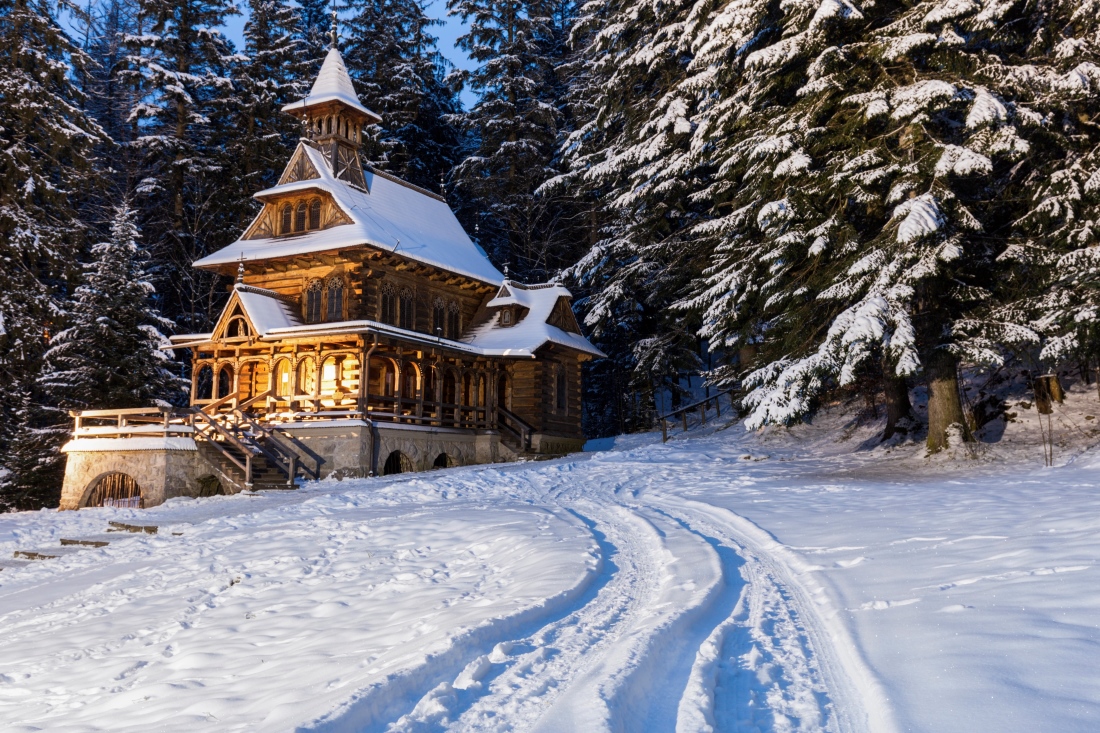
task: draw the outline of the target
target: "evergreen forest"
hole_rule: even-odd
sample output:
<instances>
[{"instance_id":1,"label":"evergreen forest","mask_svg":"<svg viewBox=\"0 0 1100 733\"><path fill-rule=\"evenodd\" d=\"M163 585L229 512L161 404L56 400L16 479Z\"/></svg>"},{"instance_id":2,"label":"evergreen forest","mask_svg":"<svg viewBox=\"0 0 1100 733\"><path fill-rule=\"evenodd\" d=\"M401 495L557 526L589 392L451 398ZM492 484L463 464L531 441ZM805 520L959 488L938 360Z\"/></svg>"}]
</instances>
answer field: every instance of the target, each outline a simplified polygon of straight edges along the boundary
<instances>
[{"instance_id":1,"label":"evergreen forest","mask_svg":"<svg viewBox=\"0 0 1100 733\"><path fill-rule=\"evenodd\" d=\"M609 358L587 365L585 429L593 437L653 427L656 413L692 399L688 384L738 389L746 428L794 424L841 394L885 404L885 434L925 435L931 452L968 435L997 409L959 396L964 375L1008 370L1033 376L1066 369L1095 380L1100 361L1100 0L448 0L447 11L465 24L458 46L471 58L471 70L457 70L443 57L423 0L338 0L339 45L363 103L383 117L363 147L369 164L444 195L466 228L499 268L528 283L561 278L573 292L579 322ZM279 109L306 95L331 40L331 4L321 0L0 0L0 511L57 506L71 410L187 403L188 358L157 349L167 334L207 331L227 297L225 281L190 264L234 241L259 209L251 194L274 184L299 137L298 123ZM225 33L226 20L243 13L246 26L239 48ZM926 417L913 410L916 389L928 400Z\"/></svg>"}]
</instances>

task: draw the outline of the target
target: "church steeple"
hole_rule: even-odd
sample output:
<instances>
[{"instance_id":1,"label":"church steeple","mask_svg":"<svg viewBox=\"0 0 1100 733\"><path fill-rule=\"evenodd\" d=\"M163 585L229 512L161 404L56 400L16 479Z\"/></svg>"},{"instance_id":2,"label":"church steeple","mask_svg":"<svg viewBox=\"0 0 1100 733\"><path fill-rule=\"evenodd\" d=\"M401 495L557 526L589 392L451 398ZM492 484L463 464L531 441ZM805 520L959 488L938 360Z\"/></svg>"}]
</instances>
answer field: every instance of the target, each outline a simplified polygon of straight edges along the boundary
<instances>
[{"instance_id":1,"label":"church steeple","mask_svg":"<svg viewBox=\"0 0 1100 733\"><path fill-rule=\"evenodd\" d=\"M336 19L334 14L331 46L310 93L304 100L286 105L282 110L303 120L304 134L326 156L336 177L365 188L365 181L358 153L364 126L381 122L381 117L361 104L336 43L337 39Z\"/></svg>"}]
</instances>

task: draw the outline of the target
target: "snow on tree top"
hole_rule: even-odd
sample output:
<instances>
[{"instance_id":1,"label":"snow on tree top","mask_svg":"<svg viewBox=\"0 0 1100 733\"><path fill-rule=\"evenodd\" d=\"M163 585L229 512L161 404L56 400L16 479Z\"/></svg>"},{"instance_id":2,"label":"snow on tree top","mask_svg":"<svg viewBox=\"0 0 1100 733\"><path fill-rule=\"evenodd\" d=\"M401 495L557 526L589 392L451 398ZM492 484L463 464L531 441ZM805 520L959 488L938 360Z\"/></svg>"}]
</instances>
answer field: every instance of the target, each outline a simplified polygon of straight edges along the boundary
<instances>
[{"instance_id":1,"label":"snow on tree top","mask_svg":"<svg viewBox=\"0 0 1100 733\"><path fill-rule=\"evenodd\" d=\"M356 92L346 66L337 48L331 48L328 53L309 95L303 100L286 105L282 111L293 114L302 111L310 107L328 102L338 101L368 117L375 123L381 122L381 116L362 105Z\"/></svg>"}]
</instances>

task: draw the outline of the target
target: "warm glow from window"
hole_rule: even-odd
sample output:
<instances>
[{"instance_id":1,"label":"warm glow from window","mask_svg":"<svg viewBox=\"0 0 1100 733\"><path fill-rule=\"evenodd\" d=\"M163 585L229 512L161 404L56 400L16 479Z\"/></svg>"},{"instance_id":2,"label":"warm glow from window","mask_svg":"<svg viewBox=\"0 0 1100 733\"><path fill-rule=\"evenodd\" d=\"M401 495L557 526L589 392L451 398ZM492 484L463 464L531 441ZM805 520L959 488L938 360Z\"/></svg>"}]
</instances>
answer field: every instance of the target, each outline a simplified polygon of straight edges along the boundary
<instances>
[{"instance_id":1,"label":"warm glow from window","mask_svg":"<svg viewBox=\"0 0 1100 733\"><path fill-rule=\"evenodd\" d=\"M331 363L323 365L322 380L325 381L335 381L336 377L336 365Z\"/></svg>"}]
</instances>

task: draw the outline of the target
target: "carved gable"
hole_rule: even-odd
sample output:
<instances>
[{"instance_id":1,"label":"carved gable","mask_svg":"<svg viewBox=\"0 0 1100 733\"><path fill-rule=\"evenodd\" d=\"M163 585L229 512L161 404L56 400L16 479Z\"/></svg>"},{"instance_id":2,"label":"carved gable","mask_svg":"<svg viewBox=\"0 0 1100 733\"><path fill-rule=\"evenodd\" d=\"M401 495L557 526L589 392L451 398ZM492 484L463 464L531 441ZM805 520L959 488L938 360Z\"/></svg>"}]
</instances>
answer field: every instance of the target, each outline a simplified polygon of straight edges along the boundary
<instances>
[{"instance_id":1,"label":"carved gable","mask_svg":"<svg viewBox=\"0 0 1100 733\"><path fill-rule=\"evenodd\" d=\"M299 147L285 169L278 183L280 185L307 180L312 180L320 178L319 172L315 168L302 146Z\"/></svg>"},{"instance_id":2,"label":"carved gable","mask_svg":"<svg viewBox=\"0 0 1100 733\"><path fill-rule=\"evenodd\" d=\"M547 323L560 329L567 332L580 334L581 330L570 305L567 298L559 297L550 315L547 319Z\"/></svg>"}]
</instances>

